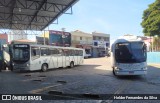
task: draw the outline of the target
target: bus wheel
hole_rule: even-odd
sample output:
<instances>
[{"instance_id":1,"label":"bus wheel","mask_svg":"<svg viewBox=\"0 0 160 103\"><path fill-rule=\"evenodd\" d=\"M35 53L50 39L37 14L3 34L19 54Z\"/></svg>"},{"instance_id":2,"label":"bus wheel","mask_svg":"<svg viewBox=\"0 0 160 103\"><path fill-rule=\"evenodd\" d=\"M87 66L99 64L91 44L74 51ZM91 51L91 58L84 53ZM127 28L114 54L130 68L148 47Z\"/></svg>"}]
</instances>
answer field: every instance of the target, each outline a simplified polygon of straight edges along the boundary
<instances>
[{"instance_id":1,"label":"bus wheel","mask_svg":"<svg viewBox=\"0 0 160 103\"><path fill-rule=\"evenodd\" d=\"M72 62L74 61L70 62L70 68L73 68L74 66L74 62Z\"/></svg>"},{"instance_id":2,"label":"bus wheel","mask_svg":"<svg viewBox=\"0 0 160 103\"><path fill-rule=\"evenodd\" d=\"M47 64L43 64L41 68L42 72L43 72L47 71L48 67Z\"/></svg>"}]
</instances>

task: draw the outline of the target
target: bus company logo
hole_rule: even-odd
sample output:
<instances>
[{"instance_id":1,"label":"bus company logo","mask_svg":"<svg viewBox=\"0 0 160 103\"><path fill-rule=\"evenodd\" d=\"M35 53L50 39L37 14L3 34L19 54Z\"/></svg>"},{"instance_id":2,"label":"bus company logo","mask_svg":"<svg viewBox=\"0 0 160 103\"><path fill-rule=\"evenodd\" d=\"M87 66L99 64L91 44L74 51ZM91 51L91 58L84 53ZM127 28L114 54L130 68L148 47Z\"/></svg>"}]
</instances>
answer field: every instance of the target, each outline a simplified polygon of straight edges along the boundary
<instances>
[{"instance_id":1,"label":"bus company logo","mask_svg":"<svg viewBox=\"0 0 160 103\"><path fill-rule=\"evenodd\" d=\"M2 95L2 100L11 100L11 95Z\"/></svg>"}]
</instances>

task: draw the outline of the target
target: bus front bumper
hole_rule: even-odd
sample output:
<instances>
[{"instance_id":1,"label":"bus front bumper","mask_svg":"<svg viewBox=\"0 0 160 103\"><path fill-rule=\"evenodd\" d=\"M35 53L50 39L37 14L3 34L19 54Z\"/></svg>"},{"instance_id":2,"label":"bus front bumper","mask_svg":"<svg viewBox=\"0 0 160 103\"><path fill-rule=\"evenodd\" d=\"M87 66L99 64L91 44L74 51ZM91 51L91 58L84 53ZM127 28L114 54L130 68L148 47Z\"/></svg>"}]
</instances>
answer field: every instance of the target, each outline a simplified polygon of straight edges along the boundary
<instances>
[{"instance_id":1,"label":"bus front bumper","mask_svg":"<svg viewBox=\"0 0 160 103\"><path fill-rule=\"evenodd\" d=\"M129 71L115 70L115 74L118 75L123 75L121 76L126 75L146 75L147 74L147 70L141 70Z\"/></svg>"},{"instance_id":2,"label":"bus front bumper","mask_svg":"<svg viewBox=\"0 0 160 103\"><path fill-rule=\"evenodd\" d=\"M25 66L27 67L14 66L13 67L13 71L29 71L29 67Z\"/></svg>"}]
</instances>

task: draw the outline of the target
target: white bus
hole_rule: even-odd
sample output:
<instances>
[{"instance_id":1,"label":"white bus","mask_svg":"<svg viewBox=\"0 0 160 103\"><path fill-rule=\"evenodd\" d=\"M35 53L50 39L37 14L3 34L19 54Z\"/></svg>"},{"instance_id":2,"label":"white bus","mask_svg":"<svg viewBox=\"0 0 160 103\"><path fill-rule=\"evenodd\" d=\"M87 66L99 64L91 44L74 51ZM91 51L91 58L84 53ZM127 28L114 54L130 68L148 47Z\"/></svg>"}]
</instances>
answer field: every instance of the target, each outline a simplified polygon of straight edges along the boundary
<instances>
[{"instance_id":1,"label":"white bus","mask_svg":"<svg viewBox=\"0 0 160 103\"><path fill-rule=\"evenodd\" d=\"M135 37L131 37L132 36L128 37L124 37L120 39L118 39L112 44L111 49L111 64L113 69L113 73L115 76L124 75L143 75L147 74L147 66L146 57L147 59L146 47L145 43L141 40L140 40Z\"/></svg>"},{"instance_id":2,"label":"white bus","mask_svg":"<svg viewBox=\"0 0 160 103\"><path fill-rule=\"evenodd\" d=\"M84 50L79 48L65 47L49 46L45 45L27 44L14 44L13 47L13 55L12 62L13 60L12 66L13 64L13 70L18 71L16 70L21 71L27 70L31 71L38 70L46 71L47 69L63 67L71 67L71 68L75 66L76 65L80 65L83 63L84 59Z\"/></svg>"}]
</instances>

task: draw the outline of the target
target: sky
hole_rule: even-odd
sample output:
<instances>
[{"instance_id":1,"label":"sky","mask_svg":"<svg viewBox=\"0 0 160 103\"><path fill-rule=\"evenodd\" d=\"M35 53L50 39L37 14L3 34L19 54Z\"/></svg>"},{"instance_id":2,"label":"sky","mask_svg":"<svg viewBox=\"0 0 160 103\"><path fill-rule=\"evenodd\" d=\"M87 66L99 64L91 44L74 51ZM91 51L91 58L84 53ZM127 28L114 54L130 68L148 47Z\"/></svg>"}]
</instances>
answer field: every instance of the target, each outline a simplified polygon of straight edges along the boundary
<instances>
[{"instance_id":1,"label":"sky","mask_svg":"<svg viewBox=\"0 0 160 103\"><path fill-rule=\"evenodd\" d=\"M123 35L126 34L140 35L141 37L143 34L143 30L141 26L143 11L149 7L147 6L155 1L156 0L79 0L73 7L73 13L72 15L64 14L58 18L58 24L53 24L49 26L49 29L52 30L60 30L64 27L67 32L78 30L89 33L91 33L95 31L103 33L110 34L111 38L111 40ZM69 12L70 12L70 10L66 11Z\"/></svg>"}]
</instances>

